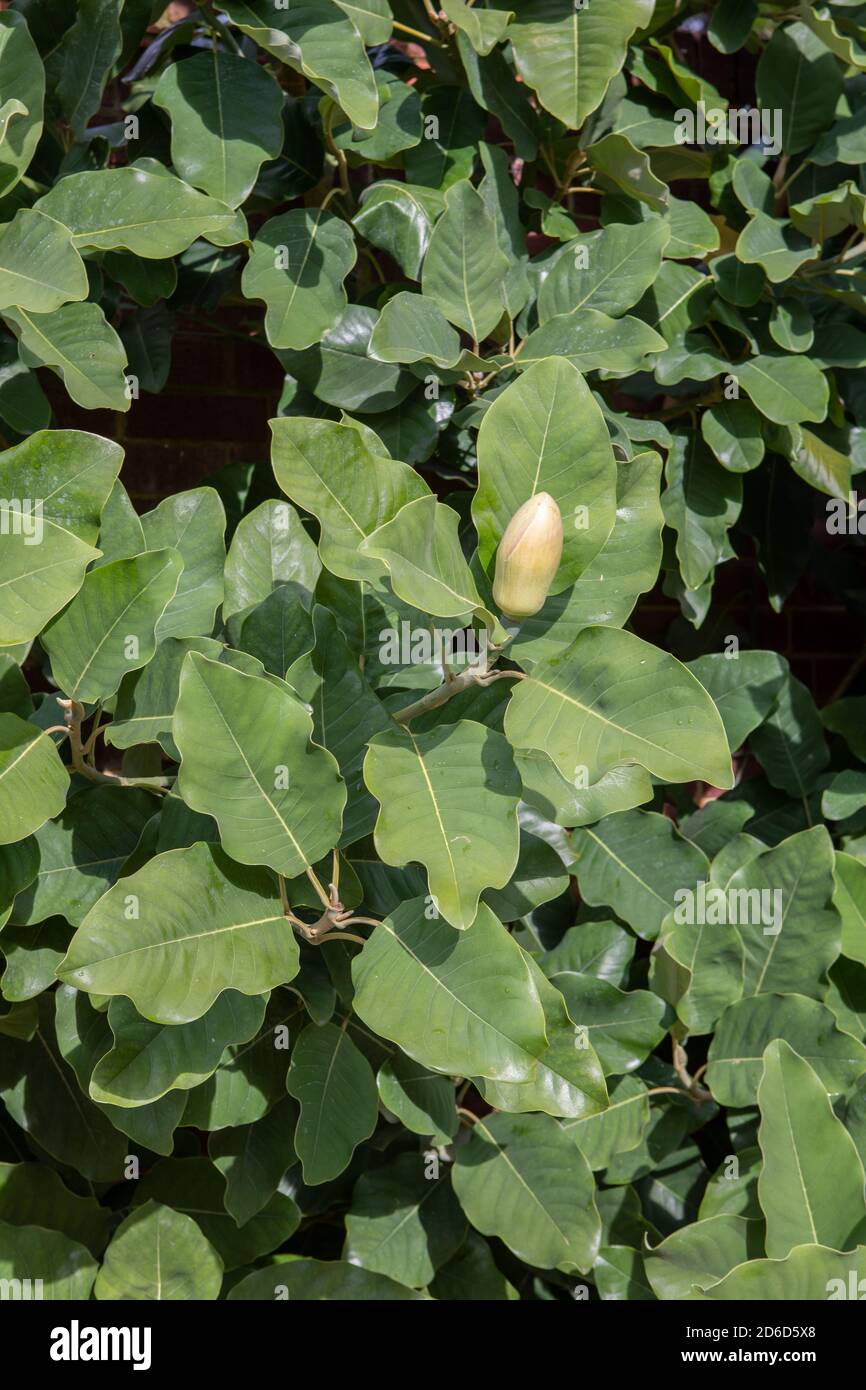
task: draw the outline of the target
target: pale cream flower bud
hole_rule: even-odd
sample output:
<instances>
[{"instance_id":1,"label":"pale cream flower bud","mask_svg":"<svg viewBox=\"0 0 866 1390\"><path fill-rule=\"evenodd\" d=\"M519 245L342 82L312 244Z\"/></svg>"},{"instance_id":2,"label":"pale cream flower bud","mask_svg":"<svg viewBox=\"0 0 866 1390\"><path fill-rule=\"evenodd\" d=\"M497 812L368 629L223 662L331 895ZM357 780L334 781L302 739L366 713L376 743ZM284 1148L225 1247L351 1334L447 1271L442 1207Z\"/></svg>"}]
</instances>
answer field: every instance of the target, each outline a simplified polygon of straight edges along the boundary
<instances>
[{"instance_id":1,"label":"pale cream flower bud","mask_svg":"<svg viewBox=\"0 0 866 1390\"><path fill-rule=\"evenodd\" d=\"M493 597L502 613L512 619L526 618L538 612L544 603L559 566L563 545L563 526L559 507L549 493L541 492L533 496L518 509L507 526L497 551Z\"/></svg>"}]
</instances>

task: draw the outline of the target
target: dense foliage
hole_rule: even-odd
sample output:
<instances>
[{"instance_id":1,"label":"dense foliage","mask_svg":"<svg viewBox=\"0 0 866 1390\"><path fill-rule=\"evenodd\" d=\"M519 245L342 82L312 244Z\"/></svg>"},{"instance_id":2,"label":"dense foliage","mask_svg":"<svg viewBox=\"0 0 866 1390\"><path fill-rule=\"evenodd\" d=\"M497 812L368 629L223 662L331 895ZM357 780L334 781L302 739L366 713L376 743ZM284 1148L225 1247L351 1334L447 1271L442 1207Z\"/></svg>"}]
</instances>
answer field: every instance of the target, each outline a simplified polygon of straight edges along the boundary
<instances>
[{"instance_id":1,"label":"dense foliage","mask_svg":"<svg viewBox=\"0 0 866 1390\"><path fill-rule=\"evenodd\" d=\"M856 477L865 464L866 5L746 0L501 0L237 0L168 7L146 0L14 0L0 12L0 668L0 1275L6 1297L31 1278L51 1298L670 1299L844 1298L866 1273L866 699L853 679L822 709L779 654L749 640L712 596L719 566L757 555L756 610L780 610L805 570L862 613ZM138 515L124 486L123 449L99 434L54 427L50 399L124 412L167 382L174 325L190 318L245 337L249 354L275 353L286 373L269 466L234 466ZM541 512L565 530L560 564L521 605L522 553L493 589L501 538L518 508L542 493ZM636 605L660 581L680 612L663 650L631 629ZM755 86L741 109L697 72L697 51Z\"/></svg>"}]
</instances>

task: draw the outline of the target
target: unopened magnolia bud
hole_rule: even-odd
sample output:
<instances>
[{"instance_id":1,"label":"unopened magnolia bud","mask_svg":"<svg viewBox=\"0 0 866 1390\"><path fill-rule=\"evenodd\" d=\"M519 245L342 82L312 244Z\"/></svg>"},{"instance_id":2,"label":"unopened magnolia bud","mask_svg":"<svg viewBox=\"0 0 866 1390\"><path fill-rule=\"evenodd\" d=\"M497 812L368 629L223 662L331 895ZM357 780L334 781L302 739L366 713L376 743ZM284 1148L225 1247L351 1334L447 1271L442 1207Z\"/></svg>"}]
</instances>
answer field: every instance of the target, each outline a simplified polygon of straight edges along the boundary
<instances>
[{"instance_id":1,"label":"unopened magnolia bud","mask_svg":"<svg viewBox=\"0 0 866 1390\"><path fill-rule=\"evenodd\" d=\"M497 552L493 593L494 600L504 615L513 619L526 618L538 612L543 605L559 566L563 545L563 525L558 505L548 493L543 492L535 495L521 506L508 524Z\"/></svg>"}]
</instances>

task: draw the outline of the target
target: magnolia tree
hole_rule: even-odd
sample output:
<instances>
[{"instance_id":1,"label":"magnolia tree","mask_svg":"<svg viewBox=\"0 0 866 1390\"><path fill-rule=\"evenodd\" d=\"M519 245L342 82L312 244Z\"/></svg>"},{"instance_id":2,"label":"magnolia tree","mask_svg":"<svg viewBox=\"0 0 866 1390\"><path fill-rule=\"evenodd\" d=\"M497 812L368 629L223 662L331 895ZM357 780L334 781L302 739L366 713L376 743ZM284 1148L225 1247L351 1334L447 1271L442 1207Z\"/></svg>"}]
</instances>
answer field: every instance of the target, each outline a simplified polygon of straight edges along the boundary
<instances>
[{"instance_id":1,"label":"magnolia tree","mask_svg":"<svg viewBox=\"0 0 866 1390\"><path fill-rule=\"evenodd\" d=\"M239 0L165 7L150 0L12 0L0 13L0 1008L0 1289L3 1297L127 1299L835 1299L866 1289L866 697L857 665L823 707L748 624L781 608L805 571L862 614L862 517L852 476L864 468L866 29L859 5L690 0L476 0ZM267 465L231 467L165 501L140 515L120 445L98 433L54 427L52 407L128 412L167 381L174 323L191 318L242 337L254 364L271 352L286 372ZM713 595L718 566L754 556L744 625ZM660 582L676 617L662 646L643 641L639 600Z\"/></svg>"}]
</instances>

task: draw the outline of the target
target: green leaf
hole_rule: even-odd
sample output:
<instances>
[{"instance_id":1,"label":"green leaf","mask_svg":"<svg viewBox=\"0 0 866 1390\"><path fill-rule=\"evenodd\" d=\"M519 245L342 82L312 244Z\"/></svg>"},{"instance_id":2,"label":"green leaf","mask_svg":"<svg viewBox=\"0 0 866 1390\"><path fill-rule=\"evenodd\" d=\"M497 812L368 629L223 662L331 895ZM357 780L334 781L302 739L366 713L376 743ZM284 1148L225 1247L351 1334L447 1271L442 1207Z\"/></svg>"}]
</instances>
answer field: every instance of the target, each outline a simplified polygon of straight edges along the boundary
<instances>
[{"instance_id":1,"label":"green leaf","mask_svg":"<svg viewBox=\"0 0 866 1390\"><path fill-rule=\"evenodd\" d=\"M664 339L640 320L628 315L617 320L593 309L578 308L569 313L557 314L527 337L516 359L516 364L521 370L549 357L566 357L578 371L586 372L602 368L606 371L627 373L639 370L647 353L664 351Z\"/></svg>"},{"instance_id":2,"label":"green leaf","mask_svg":"<svg viewBox=\"0 0 866 1390\"><path fill-rule=\"evenodd\" d=\"M825 1005L797 994L765 993L732 1004L721 1016L710 1048L706 1082L721 1105L743 1108L756 1104L765 1050L774 1039L784 1038L803 1060L809 1063L829 1093L837 1094L848 1089L866 1068L866 1049L863 1044L838 1028L832 1012Z\"/></svg>"},{"instance_id":3,"label":"green leaf","mask_svg":"<svg viewBox=\"0 0 866 1390\"><path fill-rule=\"evenodd\" d=\"M265 998L227 991L219 996L205 1014L195 1021L180 1025L168 1025L153 1023L139 1015L128 999L121 996L113 998L109 1004L108 1019L114 1039L114 1046L100 1058L90 1078L90 1094L95 1101L134 1108L158 1100L170 1090L189 1090L206 1080L216 1069L227 1046L248 1041L258 1032L264 1017Z\"/></svg>"},{"instance_id":4,"label":"green leaf","mask_svg":"<svg viewBox=\"0 0 866 1390\"><path fill-rule=\"evenodd\" d=\"M153 94L153 104L169 113L173 136L171 143L172 163L180 175L189 183L231 207L239 206L251 192L262 163L281 154L283 139L282 110L283 95L275 80L263 67L230 53L218 51L215 44L211 53L203 53L166 67Z\"/></svg>"},{"instance_id":5,"label":"green leaf","mask_svg":"<svg viewBox=\"0 0 866 1390\"><path fill-rule=\"evenodd\" d=\"M423 1154L402 1154L386 1166L362 1175L354 1188L351 1205L346 1216L346 1256L352 1264L375 1271L410 1287L420 1288L430 1284L438 1268L455 1254L466 1233L465 1217L454 1195L448 1173L438 1178Z\"/></svg>"},{"instance_id":6,"label":"green leaf","mask_svg":"<svg viewBox=\"0 0 866 1390\"><path fill-rule=\"evenodd\" d=\"M98 1258L106 1243L110 1220L109 1214L92 1196L85 1197L72 1193L53 1169L36 1162L0 1163L0 1220L12 1226L41 1226L53 1232L58 1232L84 1246Z\"/></svg>"},{"instance_id":7,"label":"green leaf","mask_svg":"<svg viewBox=\"0 0 866 1390\"><path fill-rule=\"evenodd\" d=\"M306 709L281 682L244 674L191 651L184 662L173 730L182 759L178 786L191 809L215 816L225 850L241 863L266 865L288 878L304 872L337 844L346 794L336 761L330 753L311 742L312 720ZM234 784L232 797L225 796L226 778Z\"/></svg>"},{"instance_id":8,"label":"green leaf","mask_svg":"<svg viewBox=\"0 0 866 1390\"><path fill-rule=\"evenodd\" d=\"M726 653L712 653L688 663L688 667L711 696L722 718L730 747L735 751L741 748L749 736L764 720L774 705L787 675L785 659L771 651L738 651L729 657Z\"/></svg>"},{"instance_id":9,"label":"green leaf","mask_svg":"<svg viewBox=\"0 0 866 1390\"><path fill-rule=\"evenodd\" d=\"M729 922L710 921L682 922L675 913L673 920L668 919L662 928L655 961L655 972L651 976L653 986L676 1010L678 1017L692 1035L712 1033L723 1010L741 996L743 977L743 946L735 926ZM668 962L674 962L673 979L667 975Z\"/></svg>"},{"instance_id":10,"label":"green leaf","mask_svg":"<svg viewBox=\"0 0 866 1390\"><path fill-rule=\"evenodd\" d=\"M21 308L4 310L3 317L18 339L22 359L29 367L48 366L60 377L73 400L86 409L104 408L125 412L131 407L125 374L127 362L123 344L97 304L65 304L51 313L29 313Z\"/></svg>"},{"instance_id":11,"label":"green leaf","mask_svg":"<svg viewBox=\"0 0 866 1390\"><path fill-rule=\"evenodd\" d=\"M175 494L141 517L147 550L176 549L184 563L176 593L159 619L156 631L158 642L167 637L180 638L208 634L212 631L216 609L223 600L223 572L225 565L225 512L218 494L211 488L201 488Z\"/></svg>"},{"instance_id":12,"label":"green leaf","mask_svg":"<svg viewBox=\"0 0 866 1390\"><path fill-rule=\"evenodd\" d=\"M835 886L833 902L842 919L842 953L849 959L859 961L866 966L866 863L852 855L836 851L834 869Z\"/></svg>"},{"instance_id":13,"label":"green leaf","mask_svg":"<svg viewBox=\"0 0 866 1390\"><path fill-rule=\"evenodd\" d=\"M683 581L688 589L698 589L713 573L717 565L733 555L727 533L738 519L742 504L742 485L739 479L720 466L696 431L674 433L666 465L667 488L661 499L666 522L677 532L676 552Z\"/></svg>"},{"instance_id":14,"label":"green leaf","mask_svg":"<svg viewBox=\"0 0 866 1390\"><path fill-rule=\"evenodd\" d=\"M806 421L822 421L827 414L828 388L826 379L815 363L803 356L763 354L738 364L733 374L761 413L775 423L783 425L797 424Z\"/></svg>"},{"instance_id":15,"label":"green leaf","mask_svg":"<svg viewBox=\"0 0 866 1390\"><path fill-rule=\"evenodd\" d=\"M453 1138L459 1124L453 1086L448 1078L430 1071L397 1051L378 1071L377 1080L380 1102L411 1132L425 1136Z\"/></svg>"},{"instance_id":16,"label":"green leaf","mask_svg":"<svg viewBox=\"0 0 866 1390\"><path fill-rule=\"evenodd\" d=\"M99 530L101 511L110 493L124 455L118 445L95 435L71 430L41 431L0 455L0 490L9 501L8 526L0 554L0 584L3 590L0 643L29 642L81 587L87 566L99 553L94 547ZM14 498L19 500L20 510L17 519Z\"/></svg>"},{"instance_id":17,"label":"green leaf","mask_svg":"<svg viewBox=\"0 0 866 1390\"><path fill-rule=\"evenodd\" d=\"M383 180L363 190L360 200L360 208L351 221L366 239L389 254L409 278L418 280L435 220L445 207L444 196L438 189Z\"/></svg>"},{"instance_id":18,"label":"green leaf","mask_svg":"<svg viewBox=\"0 0 866 1390\"><path fill-rule=\"evenodd\" d=\"M63 36L53 61L59 74L56 90L62 112L76 138L81 138L89 121L98 111L102 101L104 87L111 70L121 51L122 39L117 0L79 0L76 17Z\"/></svg>"},{"instance_id":19,"label":"green leaf","mask_svg":"<svg viewBox=\"0 0 866 1390\"><path fill-rule=\"evenodd\" d=\"M851 460L809 430L800 431L800 447L793 452L791 462L795 472L813 487L829 496L841 499L847 504L851 487Z\"/></svg>"},{"instance_id":20,"label":"green leaf","mask_svg":"<svg viewBox=\"0 0 866 1390\"><path fill-rule=\"evenodd\" d=\"M829 761L829 752L814 699L806 686L786 672L786 678L780 687L772 709L752 738L752 748L764 769L771 784L796 797L804 797L815 787L818 777Z\"/></svg>"},{"instance_id":21,"label":"green leaf","mask_svg":"<svg viewBox=\"0 0 866 1390\"><path fill-rule=\"evenodd\" d=\"M476 1078L475 1084L486 1101L498 1109L518 1114L538 1110L551 1115L573 1118L605 1110L608 1099L602 1068L586 1034L572 1023L561 994L550 984L534 961L529 957L529 968L543 1006L549 1043L547 1048L538 1056L536 1073L529 1081L509 1082Z\"/></svg>"},{"instance_id":22,"label":"green leaf","mask_svg":"<svg viewBox=\"0 0 866 1390\"><path fill-rule=\"evenodd\" d=\"M858 1290L866 1273L866 1246L860 1246L846 1255L814 1243L797 1246L783 1259L756 1259L738 1266L723 1279L705 1292L704 1298L722 1301L819 1301L848 1298L852 1283Z\"/></svg>"},{"instance_id":23,"label":"green leaf","mask_svg":"<svg viewBox=\"0 0 866 1390\"><path fill-rule=\"evenodd\" d=\"M667 213L670 202L669 188L654 174L648 155L643 151L638 151L629 139L619 133L611 133L592 144L587 152L589 163L596 170L598 183L608 191L625 193L627 197L635 199L657 212ZM633 0L634 4L642 0Z\"/></svg>"},{"instance_id":24,"label":"green leaf","mask_svg":"<svg viewBox=\"0 0 866 1390\"><path fill-rule=\"evenodd\" d=\"M129 1141L114 1129L100 1109L82 1094L74 1071L58 1049L55 1021L55 994L45 993L39 1001L37 1030L31 1042L5 1036L0 1054L0 1095L10 1116L32 1139L36 1145L61 1163L95 1182L117 1183L121 1179Z\"/></svg>"},{"instance_id":25,"label":"green leaf","mask_svg":"<svg viewBox=\"0 0 866 1390\"><path fill-rule=\"evenodd\" d=\"M295 1149L302 1163L305 1184L315 1185L333 1180L347 1167L358 1144L370 1137L377 1123L377 1093L374 1075L367 1060L344 1031L332 1024L319 1027L309 1023L293 1048L286 1084L290 1094L300 1102L301 1112L294 1139Z\"/></svg>"},{"instance_id":26,"label":"green leaf","mask_svg":"<svg viewBox=\"0 0 866 1390\"><path fill-rule=\"evenodd\" d=\"M803 24L796 23L776 29L758 64L756 80L757 92L761 107L778 113L783 151L788 156L809 149L824 130L831 125L842 89L842 72L837 62L821 40Z\"/></svg>"},{"instance_id":27,"label":"green leaf","mask_svg":"<svg viewBox=\"0 0 866 1390\"><path fill-rule=\"evenodd\" d=\"M676 782L698 777L720 787L732 786L730 756L720 717L708 695L687 669L673 658L625 632L603 627L586 628L562 654L540 662L526 679L517 683L505 717L506 735L516 748L538 748L548 753L565 779L572 780L578 771L590 783L621 763L636 762L658 777ZM628 688L621 682L628 670Z\"/></svg>"},{"instance_id":28,"label":"green leaf","mask_svg":"<svg viewBox=\"0 0 866 1390\"><path fill-rule=\"evenodd\" d=\"M357 253L353 236L347 224L332 213L320 208L302 209L285 213L266 222L253 242L249 260L242 274L242 291L248 298L263 300L267 307L264 327L272 348L302 350L319 341L325 332L334 327L348 300L342 283L355 263Z\"/></svg>"},{"instance_id":29,"label":"green leaf","mask_svg":"<svg viewBox=\"0 0 866 1390\"><path fill-rule=\"evenodd\" d=\"M709 407L701 415L701 430L705 441L721 464L732 472L738 473L750 471L758 466L764 457L765 447L761 432L760 416L748 400L721 401Z\"/></svg>"},{"instance_id":30,"label":"green leaf","mask_svg":"<svg viewBox=\"0 0 866 1390\"><path fill-rule=\"evenodd\" d=\"M468 618L474 613L485 614L475 582L460 543L458 514L428 494L407 503L393 518L381 525L361 542L360 555L383 562L387 567L392 588L400 599L423 612L442 617Z\"/></svg>"},{"instance_id":31,"label":"green leaf","mask_svg":"<svg viewBox=\"0 0 866 1390\"><path fill-rule=\"evenodd\" d=\"M633 1150L640 1144L649 1123L650 1111L646 1086L636 1077L625 1075L616 1079L610 1086L608 1107L599 1113L564 1122L562 1127L573 1139L593 1170L603 1170L615 1156Z\"/></svg>"},{"instance_id":32,"label":"green leaf","mask_svg":"<svg viewBox=\"0 0 866 1390\"><path fill-rule=\"evenodd\" d=\"M9 1224L5 1219L0 1221L0 1281L4 1290L4 1299L42 1299L62 1301L83 1301L89 1299L98 1265L85 1245L56 1230L44 1229L41 1224Z\"/></svg>"},{"instance_id":33,"label":"green leaf","mask_svg":"<svg viewBox=\"0 0 866 1390\"><path fill-rule=\"evenodd\" d=\"M633 1071L642 1063L664 1035L668 1010L663 1000L646 990L623 991L603 980L572 972L557 972L556 984L565 999L571 1019L585 1034L598 1055L606 1074L616 1075Z\"/></svg>"},{"instance_id":34,"label":"green leaf","mask_svg":"<svg viewBox=\"0 0 866 1390\"><path fill-rule=\"evenodd\" d=\"M199 192L157 165L158 170L130 167L78 173L63 179L37 203L37 210L63 224L70 231L74 247L110 250L122 248L146 259L162 260L185 251L200 236L221 245L230 245L246 236L243 220L226 205Z\"/></svg>"},{"instance_id":35,"label":"green leaf","mask_svg":"<svg viewBox=\"0 0 866 1390\"><path fill-rule=\"evenodd\" d=\"M385 862L400 866L418 860L427 868L430 893L434 907L454 927L469 928L475 919L481 892L488 887L505 888L517 864L519 845L517 817L520 783L509 744L500 734L468 719L415 735L409 728L378 733L371 741L364 765L364 780L381 805L375 831L376 849Z\"/></svg>"},{"instance_id":36,"label":"green leaf","mask_svg":"<svg viewBox=\"0 0 866 1390\"><path fill-rule=\"evenodd\" d=\"M335 575L348 579L368 579L384 573L384 564L359 549L361 543L385 522L393 518L407 502L429 495L429 490L415 472L406 465L372 453L367 438L351 425L293 417L271 421L273 468L279 486L303 509L312 513L321 523L319 551L323 564Z\"/></svg>"},{"instance_id":37,"label":"green leaf","mask_svg":"<svg viewBox=\"0 0 866 1390\"><path fill-rule=\"evenodd\" d=\"M838 914L827 906L833 893L833 846L825 827L819 826L784 839L777 847L761 853L736 872L727 885L729 892L752 894L745 911L740 910L738 923L745 950L745 996L767 992L801 993L812 999L823 997L825 971L840 953L841 923ZM760 914L753 910L760 897Z\"/></svg>"},{"instance_id":38,"label":"green leaf","mask_svg":"<svg viewBox=\"0 0 866 1390\"><path fill-rule=\"evenodd\" d=\"M543 107L572 129L579 129L587 116L600 105L611 79L621 70L630 37L637 28L648 23L653 10L646 0L594 0L590 6L576 10L571 0L523 0L508 30L518 70L524 82L535 90Z\"/></svg>"},{"instance_id":39,"label":"green leaf","mask_svg":"<svg viewBox=\"0 0 866 1390\"><path fill-rule=\"evenodd\" d=\"M296 1258L253 1272L232 1288L228 1296L230 1300L265 1300L284 1299L304 1301L408 1301L421 1299L425 1296L383 1276L342 1261L324 1261L302 1258Z\"/></svg>"},{"instance_id":40,"label":"green leaf","mask_svg":"<svg viewBox=\"0 0 866 1390\"><path fill-rule=\"evenodd\" d=\"M439 1271L430 1287L430 1293L437 1299L455 1301L508 1301L517 1299L517 1292L500 1271L495 1262L488 1243L470 1228L464 1241L456 1255Z\"/></svg>"},{"instance_id":41,"label":"green leaf","mask_svg":"<svg viewBox=\"0 0 866 1390\"><path fill-rule=\"evenodd\" d=\"M11 920L18 924L36 925L54 916L64 917L74 926L79 926L88 910L116 880L126 861L136 848L146 824L158 809L157 799L142 790L104 785L77 792L69 801L59 817L46 823L37 833L38 872L32 882L16 897Z\"/></svg>"},{"instance_id":42,"label":"green leaf","mask_svg":"<svg viewBox=\"0 0 866 1390\"><path fill-rule=\"evenodd\" d=\"M664 1300L687 1300L698 1290L705 1290L718 1282L733 1269L746 1261L759 1258L763 1253L763 1223L733 1215L721 1214L694 1223L672 1233L647 1255L645 1261L646 1274L657 1298Z\"/></svg>"},{"instance_id":43,"label":"green leaf","mask_svg":"<svg viewBox=\"0 0 866 1390\"><path fill-rule=\"evenodd\" d=\"M221 1130L209 1138L209 1156L226 1181L224 1200L225 1208L238 1226L244 1226L270 1202L288 1169L296 1160L293 1138L297 1116L297 1109L292 1099L287 1096L264 1117L251 1124Z\"/></svg>"},{"instance_id":44,"label":"green leaf","mask_svg":"<svg viewBox=\"0 0 866 1390\"><path fill-rule=\"evenodd\" d=\"M14 93L14 97L0 105L0 196L8 194L29 166L42 132L45 79L43 65L24 16L16 11L5 10L0 19L0 85L5 93Z\"/></svg>"},{"instance_id":45,"label":"green leaf","mask_svg":"<svg viewBox=\"0 0 866 1390\"><path fill-rule=\"evenodd\" d=\"M558 1268L570 1272L589 1269L597 1253L600 1240L600 1223L594 1200L594 1183L587 1161L553 1118L544 1115L512 1116L501 1114L475 1121L469 1143L458 1150L452 1179L459 1201L473 1226L487 1236L498 1236L523 1261L542 1268Z\"/></svg>"},{"instance_id":46,"label":"green leaf","mask_svg":"<svg viewBox=\"0 0 866 1390\"><path fill-rule=\"evenodd\" d=\"M42 639L52 663L53 680L68 697L86 704L114 695L125 673L146 666L156 650L156 625L177 591L184 562L177 550L163 549L107 564L91 572L68 608L50 623Z\"/></svg>"},{"instance_id":47,"label":"green leaf","mask_svg":"<svg viewBox=\"0 0 866 1390\"><path fill-rule=\"evenodd\" d=\"M192 1218L227 1270L250 1264L283 1244L295 1231L299 1223L299 1212L291 1198L283 1193L274 1194L264 1209L239 1228L225 1206L226 1189L222 1175L217 1168L204 1157L170 1159L154 1166L142 1181L136 1192L135 1205L168 1202L182 1215Z\"/></svg>"},{"instance_id":48,"label":"green leaf","mask_svg":"<svg viewBox=\"0 0 866 1390\"><path fill-rule=\"evenodd\" d=\"M353 123L365 130L373 129L377 121L378 99L374 76L358 30L341 6L329 0L297 0L288 11L277 9L261 0L226 0L224 8L233 22L263 48L316 84L339 104Z\"/></svg>"},{"instance_id":49,"label":"green leaf","mask_svg":"<svg viewBox=\"0 0 866 1390\"><path fill-rule=\"evenodd\" d=\"M315 648L313 663L319 686L312 697L315 739L336 758L348 795L340 843L345 846L354 843L373 829L377 812L375 804L365 787L362 774L362 766L367 748L375 736L392 728L391 720L361 671L332 614L318 605L315 610Z\"/></svg>"},{"instance_id":50,"label":"green leaf","mask_svg":"<svg viewBox=\"0 0 866 1390\"><path fill-rule=\"evenodd\" d=\"M464 87L442 85L424 92L421 107L423 138L404 154L403 163L409 183L440 191L439 209L445 206L442 194L455 184L471 179L476 162L478 146L484 134L485 115Z\"/></svg>"},{"instance_id":51,"label":"green leaf","mask_svg":"<svg viewBox=\"0 0 866 1390\"><path fill-rule=\"evenodd\" d=\"M555 315L567 314L578 308L591 308L616 318L638 302L657 277L670 235L670 227L662 217L652 217L647 221L632 225L617 223L573 238L557 256L554 265L542 282L538 300L539 320L542 324Z\"/></svg>"},{"instance_id":52,"label":"green leaf","mask_svg":"<svg viewBox=\"0 0 866 1390\"><path fill-rule=\"evenodd\" d=\"M708 873L709 865L704 853L678 833L670 819L652 812L626 810L606 817L597 824L575 831L573 839L576 861L572 868L577 874L583 898L593 905L608 905L644 939L654 939L677 901L676 890L694 885Z\"/></svg>"},{"instance_id":53,"label":"green leaf","mask_svg":"<svg viewBox=\"0 0 866 1390\"><path fill-rule=\"evenodd\" d=\"M472 8L463 0L443 0L443 11L456 28L466 34L474 49L481 55L487 55L505 37L505 32L514 16L513 12L506 10L479 8Z\"/></svg>"},{"instance_id":54,"label":"green leaf","mask_svg":"<svg viewBox=\"0 0 866 1390\"><path fill-rule=\"evenodd\" d=\"M223 1270L222 1262L211 1244L205 1238L192 1218L151 1200L128 1215L115 1232L98 1275L94 1291L95 1299L145 1301L168 1300L215 1300L219 1294Z\"/></svg>"},{"instance_id":55,"label":"green leaf","mask_svg":"<svg viewBox=\"0 0 866 1390\"><path fill-rule=\"evenodd\" d=\"M758 1138L764 1161L758 1180L759 1199L767 1221L766 1250L771 1259L785 1259L796 1245L813 1244L851 1250L866 1232L866 1200L864 1196L864 1169L849 1133L833 1113L824 1085L811 1066L782 1038L768 1044L758 1094L761 1122Z\"/></svg>"},{"instance_id":56,"label":"green leaf","mask_svg":"<svg viewBox=\"0 0 866 1390\"><path fill-rule=\"evenodd\" d=\"M609 539L615 520L616 464L603 416L583 377L572 365L559 357L538 362L502 392L484 415L478 438L479 485L472 503L472 514L479 537L479 560L488 572L492 569L495 552L509 522L520 506L539 491L548 491L558 505L564 521L563 557L551 588L555 594L575 582ZM575 430L581 435L580 464L573 462Z\"/></svg>"},{"instance_id":57,"label":"green leaf","mask_svg":"<svg viewBox=\"0 0 866 1390\"><path fill-rule=\"evenodd\" d=\"M372 333L369 349L371 356L383 361L411 363L427 359L442 367L454 366L460 356L461 346L458 334L451 328L441 311L432 300L422 295L400 292L389 299L383 308Z\"/></svg>"},{"instance_id":58,"label":"green leaf","mask_svg":"<svg viewBox=\"0 0 866 1390\"><path fill-rule=\"evenodd\" d=\"M466 331L476 345L482 342L497 325L504 312L501 290L501 283L508 270L508 261L497 245L496 228L480 196L467 180L461 180L449 188L445 196L445 210L433 230L424 261L422 282L424 296L429 297L451 323Z\"/></svg>"},{"instance_id":59,"label":"green leaf","mask_svg":"<svg viewBox=\"0 0 866 1390\"><path fill-rule=\"evenodd\" d=\"M271 500L262 503L242 518L233 535L225 565L225 599L222 613L230 628L236 626L229 621L238 615L242 618L265 601L281 586L291 586L293 600L308 609L321 569L314 543L305 529L295 508L286 502ZM298 589L307 591L307 595L299 594Z\"/></svg>"},{"instance_id":60,"label":"green leaf","mask_svg":"<svg viewBox=\"0 0 866 1390\"><path fill-rule=\"evenodd\" d=\"M69 784L69 776L51 739L15 714L0 714L0 845L14 843L37 831L48 819L62 812Z\"/></svg>"},{"instance_id":61,"label":"green leaf","mask_svg":"<svg viewBox=\"0 0 866 1390\"><path fill-rule=\"evenodd\" d=\"M22 209L0 231L0 310L18 306L24 310L39 314L52 312L68 301L85 299L89 290L85 267L65 228L37 210Z\"/></svg>"},{"instance_id":62,"label":"green leaf","mask_svg":"<svg viewBox=\"0 0 866 1390\"><path fill-rule=\"evenodd\" d=\"M267 871L247 869L235 864L216 846L201 844L160 854L108 891L91 910L74 937L58 973L63 980L95 995L126 995L145 1019L168 1025L190 1023L202 1017L224 990L255 996L293 978L299 965L298 947L281 911L276 885Z\"/></svg>"},{"instance_id":63,"label":"green leaf","mask_svg":"<svg viewBox=\"0 0 866 1390\"><path fill-rule=\"evenodd\" d=\"M187 1093L183 1117L183 1124L213 1133L259 1122L284 1101L288 1050L292 1041L291 1029L300 1011L297 1001L282 991L276 991L268 1003L262 1028L254 1038L245 1044L229 1044L214 1075ZM217 1196L216 1209L225 1205L224 1194ZM290 1121L294 1119L296 1112L294 1108L288 1112ZM194 1194L195 1184L189 1185Z\"/></svg>"},{"instance_id":64,"label":"green leaf","mask_svg":"<svg viewBox=\"0 0 866 1390\"><path fill-rule=\"evenodd\" d=\"M446 1074L484 1076L509 1082L531 1079L538 1057L547 1045L542 1004L521 950L483 902L469 931L458 932L433 913L432 906L421 898L403 903L377 927L352 966L355 1012L374 1032L394 1042L416 1062Z\"/></svg>"},{"instance_id":65,"label":"green leaf","mask_svg":"<svg viewBox=\"0 0 866 1390\"><path fill-rule=\"evenodd\" d=\"M739 236L736 248L736 257L747 264L759 264L772 283L779 283L793 278L802 265L819 257L819 249L809 243L806 237L780 220L768 216L760 211L756 211Z\"/></svg>"}]
</instances>

